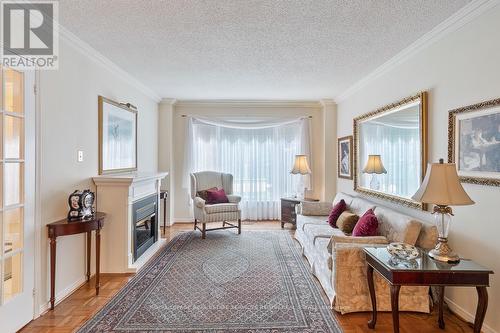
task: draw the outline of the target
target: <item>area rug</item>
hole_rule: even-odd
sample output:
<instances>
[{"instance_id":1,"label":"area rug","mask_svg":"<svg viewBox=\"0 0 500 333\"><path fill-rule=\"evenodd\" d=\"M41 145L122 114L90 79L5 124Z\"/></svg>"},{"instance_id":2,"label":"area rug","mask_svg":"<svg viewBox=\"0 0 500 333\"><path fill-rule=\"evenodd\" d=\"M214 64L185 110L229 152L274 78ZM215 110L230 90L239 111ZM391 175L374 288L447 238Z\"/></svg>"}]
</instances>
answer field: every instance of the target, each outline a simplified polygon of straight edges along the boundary
<instances>
[{"instance_id":1,"label":"area rug","mask_svg":"<svg viewBox=\"0 0 500 333\"><path fill-rule=\"evenodd\" d=\"M177 236L151 261L95 316L86 323L78 332L260 332L341 332L327 302L300 253L297 245L288 232L272 231L245 231L240 235L227 231L210 232L205 240L201 239L199 233L187 232Z\"/></svg>"}]
</instances>

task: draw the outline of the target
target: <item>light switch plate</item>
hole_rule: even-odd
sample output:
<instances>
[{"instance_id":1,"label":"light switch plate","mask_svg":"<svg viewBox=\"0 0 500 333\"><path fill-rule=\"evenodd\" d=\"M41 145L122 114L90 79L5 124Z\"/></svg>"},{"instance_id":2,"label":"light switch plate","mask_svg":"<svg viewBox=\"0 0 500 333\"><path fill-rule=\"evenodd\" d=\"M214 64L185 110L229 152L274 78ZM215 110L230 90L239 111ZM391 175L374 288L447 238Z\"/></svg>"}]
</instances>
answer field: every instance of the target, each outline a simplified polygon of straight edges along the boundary
<instances>
[{"instance_id":1,"label":"light switch plate","mask_svg":"<svg viewBox=\"0 0 500 333\"><path fill-rule=\"evenodd\" d=\"M78 162L83 162L84 158L84 152L82 150L78 150L78 159L77 157Z\"/></svg>"}]
</instances>

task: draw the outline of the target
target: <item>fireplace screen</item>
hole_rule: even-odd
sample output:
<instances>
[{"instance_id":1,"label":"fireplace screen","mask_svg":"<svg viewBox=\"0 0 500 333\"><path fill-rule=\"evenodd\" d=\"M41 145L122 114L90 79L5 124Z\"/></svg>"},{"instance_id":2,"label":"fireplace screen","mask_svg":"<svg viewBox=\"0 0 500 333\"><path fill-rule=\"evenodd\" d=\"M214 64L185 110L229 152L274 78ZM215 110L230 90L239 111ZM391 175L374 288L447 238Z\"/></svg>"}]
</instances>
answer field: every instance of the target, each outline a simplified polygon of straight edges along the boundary
<instances>
[{"instance_id":1,"label":"fireplace screen","mask_svg":"<svg viewBox=\"0 0 500 333\"><path fill-rule=\"evenodd\" d=\"M153 195L138 201L133 204L133 216L134 220L133 227L133 238L134 260L136 260L152 245L157 241L157 195Z\"/></svg>"}]
</instances>

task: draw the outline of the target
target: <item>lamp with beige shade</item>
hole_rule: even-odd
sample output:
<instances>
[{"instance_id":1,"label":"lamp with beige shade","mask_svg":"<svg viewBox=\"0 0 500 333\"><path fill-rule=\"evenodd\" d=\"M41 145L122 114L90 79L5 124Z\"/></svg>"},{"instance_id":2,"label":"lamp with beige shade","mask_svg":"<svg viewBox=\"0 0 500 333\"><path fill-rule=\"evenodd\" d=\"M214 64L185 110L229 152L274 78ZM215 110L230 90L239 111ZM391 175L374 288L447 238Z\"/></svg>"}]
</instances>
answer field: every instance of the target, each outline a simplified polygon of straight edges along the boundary
<instances>
[{"instance_id":1,"label":"lamp with beige shade","mask_svg":"<svg viewBox=\"0 0 500 333\"><path fill-rule=\"evenodd\" d=\"M455 163L443 163L443 159L439 159L439 163L429 163L425 177L420 187L411 199L425 203L431 203L435 205L433 211L435 221L438 232L438 242L435 248L429 252L429 256L435 260L447 262L456 262L461 261L459 257L451 248L447 243L450 221L453 214L450 206L459 205L472 205L474 202L465 191L460 182L456 169Z\"/></svg>"},{"instance_id":2,"label":"lamp with beige shade","mask_svg":"<svg viewBox=\"0 0 500 333\"><path fill-rule=\"evenodd\" d=\"M387 172L383 165L380 155L368 155L368 160L365 166L362 171L364 173L371 174L372 176L370 183L370 188L373 190L379 190L380 188L380 183L377 178L376 174L386 174Z\"/></svg>"},{"instance_id":3,"label":"lamp with beige shade","mask_svg":"<svg viewBox=\"0 0 500 333\"><path fill-rule=\"evenodd\" d=\"M301 176L298 186L300 189L296 192L300 193L296 197L303 199L305 198L306 187L304 186L303 177L305 175L311 174L311 170L308 163L307 156L305 155L296 155L293 167L291 171L292 174L300 174Z\"/></svg>"}]
</instances>

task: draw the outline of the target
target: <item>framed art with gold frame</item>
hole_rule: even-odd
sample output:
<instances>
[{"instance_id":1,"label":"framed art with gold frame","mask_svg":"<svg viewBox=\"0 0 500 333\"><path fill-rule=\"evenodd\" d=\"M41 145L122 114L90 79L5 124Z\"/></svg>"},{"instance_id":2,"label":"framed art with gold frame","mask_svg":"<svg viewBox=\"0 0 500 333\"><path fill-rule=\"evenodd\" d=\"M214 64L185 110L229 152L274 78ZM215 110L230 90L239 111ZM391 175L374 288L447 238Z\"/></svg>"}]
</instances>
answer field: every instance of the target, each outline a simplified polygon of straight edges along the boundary
<instances>
[{"instance_id":1,"label":"framed art with gold frame","mask_svg":"<svg viewBox=\"0 0 500 333\"><path fill-rule=\"evenodd\" d=\"M137 111L128 105L119 103L102 96L98 96L98 109L99 173L100 175L104 174L137 171Z\"/></svg>"},{"instance_id":2,"label":"framed art with gold frame","mask_svg":"<svg viewBox=\"0 0 500 333\"><path fill-rule=\"evenodd\" d=\"M463 107L449 111L448 128L448 159L449 163L456 163L458 173L462 182L481 185L496 186L500 186L500 99L495 99Z\"/></svg>"},{"instance_id":3,"label":"framed art with gold frame","mask_svg":"<svg viewBox=\"0 0 500 333\"><path fill-rule=\"evenodd\" d=\"M426 205L410 198L417 191L425 175L427 164L428 149L427 144L427 92L424 91L357 117L353 119L353 161L354 190L360 193L418 209L426 209Z\"/></svg>"},{"instance_id":4,"label":"framed art with gold frame","mask_svg":"<svg viewBox=\"0 0 500 333\"><path fill-rule=\"evenodd\" d=\"M337 167L338 173L338 177L341 178L353 180L353 136L346 136L338 138L338 158L337 156L338 163Z\"/></svg>"}]
</instances>

